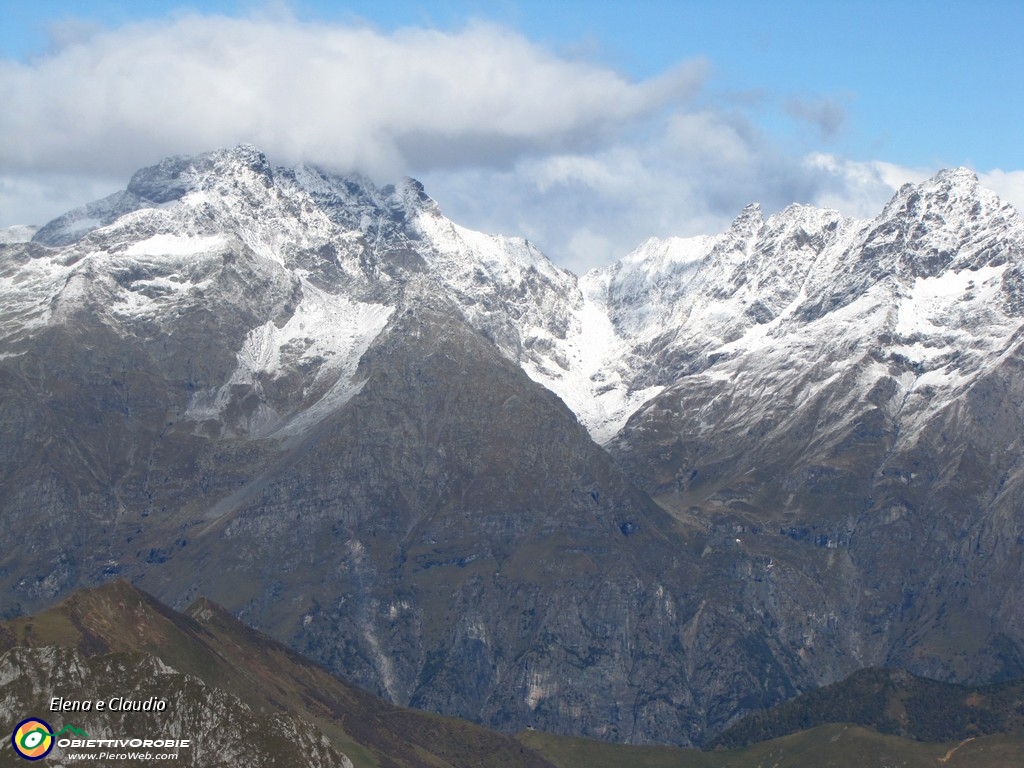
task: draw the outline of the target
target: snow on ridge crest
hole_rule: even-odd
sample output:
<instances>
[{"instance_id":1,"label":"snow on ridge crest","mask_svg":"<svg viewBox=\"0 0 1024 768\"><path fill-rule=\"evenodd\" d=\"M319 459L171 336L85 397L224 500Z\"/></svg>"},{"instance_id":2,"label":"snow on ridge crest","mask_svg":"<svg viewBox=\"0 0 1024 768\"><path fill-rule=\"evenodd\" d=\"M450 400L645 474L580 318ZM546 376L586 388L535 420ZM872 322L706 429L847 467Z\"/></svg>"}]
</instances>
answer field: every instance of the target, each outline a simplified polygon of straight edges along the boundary
<instances>
[{"instance_id":1,"label":"snow on ridge crest","mask_svg":"<svg viewBox=\"0 0 1024 768\"><path fill-rule=\"evenodd\" d=\"M747 206L727 233L705 242L687 238L689 257L673 261L665 256L666 241L649 240L613 266L588 273L581 282L585 296L603 299L615 325L620 391L629 393L644 386L671 387L691 375L731 381L742 371L761 371L768 381L782 370L795 377L822 365L851 366L874 346L887 344L937 386L962 386L967 379L938 371L933 366L963 366L977 373L984 369L983 359L1000 354L1021 326L1020 310L1009 316L1005 308L1021 301L1021 289L1005 279L1011 264L1018 275L1024 267L1024 231L1015 212L981 187L969 170L947 171L926 183L903 188L874 220L848 219L833 211L795 204L764 221L757 207ZM874 365L875 375L890 375L886 366ZM962 349L959 357L937 351ZM914 338L902 334L914 327Z\"/></svg>"},{"instance_id":2,"label":"snow on ridge crest","mask_svg":"<svg viewBox=\"0 0 1024 768\"><path fill-rule=\"evenodd\" d=\"M927 318L927 329L895 336L910 358L939 359L915 346L925 331L950 324L964 328L984 320L975 298L983 294L997 308L1012 288L992 282L1005 272L974 276L984 289L958 289L935 299L936 284L914 282L956 272L966 287L973 279L964 270L979 270L1001 259L1019 269L1024 257L1024 226L1016 212L978 184L976 176L964 169L944 171L922 184L903 187L873 222L848 219L833 211L795 204L765 219L758 205L745 206L728 230L720 235L647 240L614 265L590 271L580 279L554 265L527 239L474 232L445 218L419 182L409 179L380 190L364 177L337 175L309 165L272 169L258 149L246 145L190 158L171 158L134 174L128 190L52 221L43 245L70 238L86 250L108 247L126 259L184 258L201 252L211 257L240 240L273 270L302 281L303 298L295 317L326 309L359 286L345 301L375 307L372 322L353 308L329 310L360 327L383 329L402 281L428 280L534 379L560 395L599 442L608 441L644 402L687 375L730 376L737 361L773 348L825 349L827 334L868 338L881 333L881 317L893 316L900 330L911 327L913 313ZM261 376L275 376L285 348L319 349L312 336L292 337L269 322L253 329L239 353L238 383L256 386ZM132 284L158 297L130 296L135 314L159 312L184 283L162 274ZM249 426L258 434L282 428L284 416L265 413ZM219 390L194 403L194 414L223 407ZM323 358L361 355L361 344L351 340ZM997 312L988 319L1002 330L1016 322ZM337 326L314 322L317 333L338 334ZM333 284L339 294L316 294L320 286ZM961 338L955 333L930 333L929 338ZM893 308L889 315L875 309L887 302Z\"/></svg>"}]
</instances>

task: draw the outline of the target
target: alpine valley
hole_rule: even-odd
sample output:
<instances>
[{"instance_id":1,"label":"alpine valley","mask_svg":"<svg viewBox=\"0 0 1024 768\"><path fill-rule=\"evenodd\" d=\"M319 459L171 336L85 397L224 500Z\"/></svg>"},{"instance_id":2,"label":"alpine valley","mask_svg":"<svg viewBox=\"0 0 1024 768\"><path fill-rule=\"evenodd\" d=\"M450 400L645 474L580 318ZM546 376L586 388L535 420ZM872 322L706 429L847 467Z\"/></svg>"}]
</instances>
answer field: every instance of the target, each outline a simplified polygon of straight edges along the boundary
<instances>
[{"instance_id":1,"label":"alpine valley","mask_svg":"<svg viewBox=\"0 0 1024 768\"><path fill-rule=\"evenodd\" d=\"M619 742L702 745L744 716L870 667L887 667L942 681L984 684L1024 678L1024 229L1020 216L961 168L903 188L872 221L796 204L767 218L752 204L719 236L648 241L616 264L579 277L557 268L529 241L473 232L451 222L413 179L389 188L307 166L274 169L257 149L246 146L175 158L136 172L125 190L41 226L0 232L0 614L9 619L50 608L79 588L123 578L180 611L201 597L391 703L458 716L510 734L526 728Z\"/></svg>"}]
</instances>

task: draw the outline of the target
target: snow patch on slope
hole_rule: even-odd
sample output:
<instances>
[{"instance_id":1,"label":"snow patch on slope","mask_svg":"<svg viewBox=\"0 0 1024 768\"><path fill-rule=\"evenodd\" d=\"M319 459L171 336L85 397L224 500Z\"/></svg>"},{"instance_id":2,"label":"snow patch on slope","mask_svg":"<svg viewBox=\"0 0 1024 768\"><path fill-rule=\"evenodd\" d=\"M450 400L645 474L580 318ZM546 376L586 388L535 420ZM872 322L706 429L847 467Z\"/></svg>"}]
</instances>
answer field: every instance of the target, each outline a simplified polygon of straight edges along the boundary
<instances>
[{"instance_id":1,"label":"snow patch on slope","mask_svg":"<svg viewBox=\"0 0 1024 768\"><path fill-rule=\"evenodd\" d=\"M968 315L984 316L986 307L995 306L1000 289L1000 281L1009 266L1005 265L987 266L975 270L947 271L932 277L917 277L907 295L901 298L898 309L899 317L895 330L902 336L929 336L941 331L963 325ZM989 323L973 322L972 334L987 327Z\"/></svg>"},{"instance_id":2,"label":"snow patch on slope","mask_svg":"<svg viewBox=\"0 0 1024 768\"><path fill-rule=\"evenodd\" d=\"M171 233L161 233L131 244L123 253L127 256L173 256L177 257L212 251L224 246L228 240L222 236L190 236Z\"/></svg>"},{"instance_id":3,"label":"snow patch on slope","mask_svg":"<svg viewBox=\"0 0 1024 768\"><path fill-rule=\"evenodd\" d=\"M383 331L394 309L386 305L356 302L343 295L329 293L302 280L302 299L288 321L280 328L270 321L251 330L237 355L238 366L228 381L216 390L196 393L185 415L193 420L220 419L228 408L238 387L262 391L264 383L295 369L318 369L306 388L307 404L296 415L280 414L263 401L243 425L249 434L260 437L294 438L303 434L358 393L364 384L353 380L360 359L374 339Z\"/></svg>"}]
</instances>

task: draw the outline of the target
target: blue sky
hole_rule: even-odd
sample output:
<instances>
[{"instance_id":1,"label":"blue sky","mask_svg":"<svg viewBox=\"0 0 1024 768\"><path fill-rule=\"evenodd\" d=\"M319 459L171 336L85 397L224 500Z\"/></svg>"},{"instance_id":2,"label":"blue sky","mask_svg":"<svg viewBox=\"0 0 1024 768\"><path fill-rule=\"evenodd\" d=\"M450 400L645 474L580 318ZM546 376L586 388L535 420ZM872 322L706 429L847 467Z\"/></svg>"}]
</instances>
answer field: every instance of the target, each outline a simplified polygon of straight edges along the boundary
<instances>
[{"instance_id":1,"label":"blue sky","mask_svg":"<svg viewBox=\"0 0 1024 768\"><path fill-rule=\"evenodd\" d=\"M0 227L55 215L68 206L121 187L133 169L167 155L212 149L208 145L254 141L276 162L317 162L344 171L361 171L382 182L407 173L421 179L448 215L471 227L532 237L557 261L578 270L619 257L643 237L718 231L747 202L759 200L769 213L792 201L832 206L850 215L871 215L902 181L916 181L943 167L966 165L1019 208L1024 204L1024 97L1020 82L1024 69L1024 3L822 2L495 2L199 3L0 2L0 95L20 116L0 119ZM288 87L312 72L336 85L330 90ZM223 93L233 108L221 111L209 92ZM139 117L166 109L160 120ZM293 131L287 113L303 126Z\"/></svg>"}]
</instances>

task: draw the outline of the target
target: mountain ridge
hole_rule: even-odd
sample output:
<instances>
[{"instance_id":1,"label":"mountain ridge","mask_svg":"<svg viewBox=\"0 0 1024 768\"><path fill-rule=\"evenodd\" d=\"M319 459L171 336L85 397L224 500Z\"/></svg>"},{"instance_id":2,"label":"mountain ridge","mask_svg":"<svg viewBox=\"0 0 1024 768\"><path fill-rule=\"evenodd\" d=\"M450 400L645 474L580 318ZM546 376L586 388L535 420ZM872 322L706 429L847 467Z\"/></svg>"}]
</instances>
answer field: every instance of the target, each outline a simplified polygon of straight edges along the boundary
<instances>
[{"instance_id":1,"label":"mountain ridge","mask_svg":"<svg viewBox=\"0 0 1024 768\"><path fill-rule=\"evenodd\" d=\"M923 185L905 185L872 223L843 218L834 212L795 204L765 220L756 204L747 207L724 235L685 239L689 280L678 274L650 272L657 258L642 246L613 266L597 269L578 279L557 269L527 241L474 234L448 221L414 179L379 192L368 179L335 177L309 166L274 170L262 153L249 145L192 158L176 157L136 173L123 194L132 197L132 210L128 212L114 194L105 214L100 200L46 224L32 238L36 244L67 245L82 241L94 230L150 206L157 227L174 227L159 210L175 203L197 211L176 227L193 239L203 231L202 217L218 206L227 221L215 225L209 238L232 228L242 240L274 262L291 264L309 278L346 283L365 299L390 282L388 269L416 273L423 264L437 289L446 294L474 326L493 338L505 355L565 400L601 443L608 442L634 412L673 379L707 365L707 359L778 316L795 299L801 300L787 312L804 322L834 310L882 278L879 249L899 239L904 253L922 253L887 266L905 277L936 277L914 273L913 264L931 259L936 270L954 239L909 242L888 223L896 214L935 219L946 212L969 239L972 215L995 217L1020 239L1021 220L1014 210L980 188L976 176L964 169L941 172ZM980 268L987 248L1008 248L1005 237L1002 243L979 243L977 256L947 265L957 271ZM187 245L159 234L149 250L171 252L176 247L202 247L203 240ZM493 292L526 288L529 294L518 310ZM269 201L251 209L242 199L264 197L271 192ZM297 212L301 228L279 224ZM629 264L631 288L617 287ZM957 200L977 202L969 211L956 208ZM217 178L234 178L229 195ZM767 255L790 253L782 266ZM348 232L340 240L330 234L332 226ZM377 253L380 242L390 240L385 253ZM368 247L374 260L356 253ZM864 273L865 259L877 272ZM651 305L652 290L662 297ZM684 248L679 239L665 242ZM972 245L958 242L958 252ZM864 251L859 262L849 256Z\"/></svg>"},{"instance_id":2,"label":"mountain ridge","mask_svg":"<svg viewBox=\"0 0 1024 768\"><path fill-rule=\"evenodd\" d=\"M143 168L124 192L54 220L27 242L0 244L0 519L22 537L0 557L3 614L34 610L79 587L123 575L179 608L204 592L249 622L390 699L469 717L510 732L529 726L611 740L697 744L745 714L869 666L889 664L948 680L995 680L1024 670L1020 548L1024 462L1019 445L1024 224L964 170L905 188L870 222L798 205L768 217L749 205L722 236L647 243L616 265L578 277L555 267L527 240L472 233L447 219L415 180L384 188L308 167L274 169L257 149L245 146Z\"/></svg>"}]
</instances>

